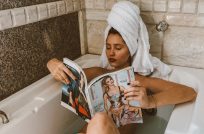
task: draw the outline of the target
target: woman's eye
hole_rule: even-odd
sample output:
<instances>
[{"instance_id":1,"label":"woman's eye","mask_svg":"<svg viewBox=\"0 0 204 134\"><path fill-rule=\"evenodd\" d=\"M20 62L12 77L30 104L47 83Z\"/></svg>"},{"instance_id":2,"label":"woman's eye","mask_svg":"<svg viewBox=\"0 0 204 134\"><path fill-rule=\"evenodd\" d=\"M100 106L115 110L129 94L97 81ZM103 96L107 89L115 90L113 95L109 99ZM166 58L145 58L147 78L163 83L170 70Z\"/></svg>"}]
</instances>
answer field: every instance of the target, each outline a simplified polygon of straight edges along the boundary
<instances>
[{"instance_id":1,"label":"woman's eye","mask_svg":"<svg viewBox=\"0 0 204 134\"><path fill-rule=\"evenodd\" d=\"M121 50L121 47L116 47L117 50Z\"/></svg>"},{"instance_id":2,"label":"woman's eye","mask_svg":"<svg viewBox=\"0 0 204 134\"><path fill-rule=\"evenodd\" d=\"M106 48L106 49L110 49L111 47L107 45Z\"/></svg>"}]
</instances>

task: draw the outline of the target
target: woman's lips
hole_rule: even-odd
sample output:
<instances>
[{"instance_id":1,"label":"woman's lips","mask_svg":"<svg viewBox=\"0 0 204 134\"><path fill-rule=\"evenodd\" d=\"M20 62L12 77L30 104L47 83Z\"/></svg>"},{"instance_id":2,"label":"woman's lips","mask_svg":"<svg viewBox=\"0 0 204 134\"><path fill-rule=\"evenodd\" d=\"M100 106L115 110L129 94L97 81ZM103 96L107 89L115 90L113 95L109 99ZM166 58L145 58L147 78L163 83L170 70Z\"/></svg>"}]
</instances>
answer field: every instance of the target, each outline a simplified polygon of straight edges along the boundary
<instances>
[{"instance_id":1,"label":"woman's lips","mask_svg":"<svg viewBox=\"0 0 204 134\"><path fill-rule=\"evenodd\" d=\"M116 60L117 59L111 58L109 58L109 62L115 62Z\"/></svg>"}]
</instances>

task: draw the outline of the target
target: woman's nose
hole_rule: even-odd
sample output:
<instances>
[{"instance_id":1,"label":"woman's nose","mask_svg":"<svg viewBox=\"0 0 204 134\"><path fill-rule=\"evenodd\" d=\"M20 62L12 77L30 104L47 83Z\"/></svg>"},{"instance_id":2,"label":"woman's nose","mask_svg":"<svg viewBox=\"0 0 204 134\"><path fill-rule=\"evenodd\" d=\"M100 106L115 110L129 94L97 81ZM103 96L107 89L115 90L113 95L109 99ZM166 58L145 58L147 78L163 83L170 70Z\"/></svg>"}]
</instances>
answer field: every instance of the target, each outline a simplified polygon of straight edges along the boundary
<instances>
[{"instance_id":1,"label":"woman's nose","mask_svg":"<svg viewBox=\"0 0 204 134\"><path fill-rule=\"evenodd\" d=\"M110 50L110 55L115 55L115 51L112 47Z\"/></svg>"}]
</instances>

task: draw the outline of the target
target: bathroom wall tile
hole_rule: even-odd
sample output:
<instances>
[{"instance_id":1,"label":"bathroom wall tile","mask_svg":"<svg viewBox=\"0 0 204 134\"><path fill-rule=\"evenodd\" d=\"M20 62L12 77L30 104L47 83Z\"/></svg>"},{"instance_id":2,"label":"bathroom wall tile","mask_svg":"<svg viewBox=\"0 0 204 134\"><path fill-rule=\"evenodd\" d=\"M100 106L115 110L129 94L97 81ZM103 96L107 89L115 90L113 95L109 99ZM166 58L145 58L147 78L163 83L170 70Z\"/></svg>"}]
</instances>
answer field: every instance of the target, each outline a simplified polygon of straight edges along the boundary
<instances>
[{"instance_id":1,"label":"bathroom wall tile","mask_svg":"<svg viewBox=\"0 0 204 134\"><path fill-rule=\"evenodd\" d=\"M99 54L101 54L104 43L104 32L107 25L106 21L87 21L87 34L88 40L87 38L88 42L88 53Z\"/></svg>"},{"instance_id":2,"label":"bathroom wall tile","mask_svg":"<svg viewBox=\"0 0 204 134\"><path fill-rule=\"evenodd\" d=\"M137 5L139 8L140 6L140 0L128 0L130 1Z\"/></svg>"},{"instance_id":3,"label":"bathroom wall tile","mask_svg":"<svg viewBox=\"0 0 204 134\"><path fill-rule=\"evenodd\" d=\"M49 17L48 14L48 9L47 4L39 4L41 5L37 5L38 15L38 19L41 20L47 19Z\"/></svg>"},{"instance_id":4,"label":"bathroom wall tile","mask_svg":"<svg viewBox=\"0 0 204 134\"><path fill-rule=\"evenodd\" d=\"M66 13L66 6L64 1L60 1L58 2L57 3L58 15L62 15Z\"/></svg>"},{"instance_id":5,"label":"bathroom wall tile","mask_svg":"<svg viewBox=\"0 0 204 134\"><path fill-rule=\"evenodd\" d=\"M204 16L202 15L198 15L196 18L195 26L204 27Z\"/></svg>"},{"instance_id":6,"label":"bathroom wall tile","mask_svg":"<svg viewBox=\"0 0 204 134\"><path fill-rule=\"evenodd\" d=\"M169 25L186 26L195 26L196 21L197 17L195 15L191 14L169 14L167 15L166 16L166 20Z\"/></svg>"},{"instance_id":7,"label":"bathroom wall tile","mask_svg":"<svg viewBox=\"0 0 204 134\"><path fill-rule=\"evenodd\" d=\"M111 9L112 7L116 2L116 0L106 0L106 9Z\"/></svg>"},{"instance_id":8,"label":"bathroom wall tile","mask_svg":"<svg viewBox=\"0 0 204 134\"><path fill-rule=\"evenodd\" d=\"M105 0L94 0L94 8L97 9L105 9Z\"/></svg>"},{"instance_id":9,"label":"bathroom wall tile","mask_svg":"<svg viewBox=\"0 0 204 134\"><path fill-rule=\"evenodd\" d=\"M161 59L162 46L163 42L163 36L164 36L163 32L160 32L156 31L155 26L156 25L146 25L147 27L148 32L149 36L150 48L150 53L154 56L160 59Z\"/></svg>"},{"instance_id":10,"label":"bathroom wall tile","mask_svg":"<svg viewBox=\"0 0 204 134\"><path fill-rule=\"evenodd\" d=\"M203 46L204 38L204 29L202 28L183 27L171 26L166 32L165 34L163 52L163 58L165 62L170 64L183 66L199 68L204 68L204 44Z\"/></svg>"},{"instance_id":11,"label":"bathroom wall tile","mask_svg":"<svg viewBox=\"0 0 204 134\"><path fill-rule=\"evenodd\" d=\"M38 19L37 6L27 6L29 7L25 7L26 16L27 22L28 23L36 22Z\"/></svg>"},{"instance_id":12,"label":"bathroom wall tile","mask_svg":"<svg viewBox=\"0 0 204 134\"><path fill-rule=\"evenodd\" d=\"M184 0L183 3L182 12L185 13L195 13L196 11L197 4L197 0Z\"/></svg>"},{"instance_id":13,"label":"bathroom wall tile","mask_svg":"<svg viewBox=\"0 0 204 134\"><path fill-rule=\"evenodd\" d=\"M1 0L0 3L0 10L2 10L16 8L28 6L40 4L52 2L56 1L60 1L58 0Z\"/></svg>"},{"instance_id":14,"label":"bathroom wall tile","mask_svg":"<svg viewBox=\"0 0 204 134\"><path fill-rule=\"evenodd\" d=\"M0 14L0 30L7 29L5 28L9 28L13 25L12 21L11 12L10 10L3 10L5 11L1 11Z\"/></svg>"},{"instance_id":15,"label":"bathroom wall tile","mask_svg":"<svg viewBox=\"0 0 204 134\"><path fill-rule=\"evenodd\" d=\"M66 7L67 13L70 13L74 11L74 5L72 0L65 0Z\"/></svg>"},{"instance_id":16,"label":"bathroom wall tile","mask_svg":"<svg viewBox=\"0 0 204 134\"><path fill-rule=\"evenodd\" d=\"M79 26L78 19L78 13L74 13L65 15L41 21L37 23L30 23L30 24L18 27L7 29L3 31L0 31L0 40L1 38L0 47L0 101L10 95L20 90L38 80L45 76L49 74L46 64L48 60L55 57L61 60L63 57L67 57L73 60L77 58L81 55L80 50Z\"/></svg>"},{"instance_id":17,"label":"bathroom wall tile","mask_svg":"<svg viewBox=\"0 0 204 134\"><path fill-rule=\"evenodd\" d=\"M157 24L161 21L165 19L165 14L163 13L157 13L147 12L143 12L142 11L141 16L143 20L146 24Z\"/></svg>"},{"instance_id":18,"label":"bathroom wall tile","mask_svg":"<svg viewBox=\"0 0 204 134\"><path fill-rule=\"evenodd\" d=\"M141 0L141 10L144 11L152 11L153 7L153 0Z\"/></svg>"},{"instance_id":19,"label":"bathroom wall tile","mask_svg":"<svg viewBox=\"0 0 204 134\"><path fill-rule=\"evenodd\" d=\"M80 0L73 0L74 10L75 11L79 11L81 8Z\"/></svg>"},{"instance_id":20,"label":"bathroom wall tile","mask_svg":"<svg viewBox=\"0 0 204 134\"><path fill-rule=\"evenodd\" d=\"M181 4L181 0L168 0L168 12L180 12Z\"/></svg>"},{"instance_id":21,"label":"bathroom wall tile","mask_svg":"<svg viewBox=\"0 0 204 134\"><path fill-rule=\"evenodd\" d=\"M161 12L166 12L167 10L167 0L154 0L154 11Z\"/></svg>"},{"instance_id":22,"label":"bathroom wall tile","mask_svg":"<svg viewBox=\"0 0 204 134\"><path fill-rule=\"evenodd\" d=\"M85 0L85 5L86 9L93 9L94 7L94 0Z\"/></svg>"},{"instance_id":23,"label":"bathroom wall tile","mask_svg":"<svg viewBox=\"0 0 204 134\"><path fill-rule=\"evenodd\" d=\"M81 8L81 9L85 9L85 0L80 0Z\"/></svg>"},{"instance_id":24,"label":"bathroom wall tile","mask_svg":"<svg viewBox=\"0 0 204 134\"><path fill-rule=\"evenodd\" d=\"M106 20L108 16L109 12L110 11L104 10L86 10L86 19L89 20Z\"/></svg>"},{"instance_id":25,"label":"bathroom wall tile","mask_svg":"<svg viewBox=\"0 0 204 134\"><path fill-rule=\"evenodd\" d=\"M53 17L57 16L58 13L57 8L57 3L55 2L51 2L53 3L48 3L48 9L49 17Z\"/></svg>"},{"instance_id":26,"label":"bathroom wall tile","mask_svg":"<svg viewBox=\"0 0 204 134\"><path fill-rule=\"evenodd\" d=\"M204 13L204 0L199 0L198 9L198 13Z\"/></svg>"},{"instance_id":27,"label":"bathroom wall tile","mask_svg":"<svg viewBox=\"0 0 204 134\"><path fill-rule=\"evenodd\" d=\"M11 10L11 12L13 20L13 24L14 26L18 26L26 24L26 20L25 9L23 8L15 8Z\"/></svg>"},{"instance_id":28,"label":"bathroom wall tile","mask_svg":"<svg viewBox=\"0 0 204 134\"><path fill-rule=\"evenodd\" d=\"M85 11L83 10L78 12L79 24L80 38L81 49L81 53L82 55L87 54L88 50L87 37L86 21L85 18Z\"/></svg>"}]
</instances>

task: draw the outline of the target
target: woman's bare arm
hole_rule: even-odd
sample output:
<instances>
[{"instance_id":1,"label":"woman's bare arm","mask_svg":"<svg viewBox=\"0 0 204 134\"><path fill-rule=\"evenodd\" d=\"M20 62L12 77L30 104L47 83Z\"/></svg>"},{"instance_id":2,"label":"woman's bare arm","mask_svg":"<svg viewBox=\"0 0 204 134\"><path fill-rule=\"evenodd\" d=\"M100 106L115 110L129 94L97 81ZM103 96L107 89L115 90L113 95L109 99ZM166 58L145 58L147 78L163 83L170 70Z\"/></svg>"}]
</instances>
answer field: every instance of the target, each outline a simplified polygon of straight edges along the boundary
<instances>
[{"instance_id":1,"label":"woman's bare arm","mask_svg":"<svg viewBox=\"0 0 204 134\"><path fill-rule=\"evenodd\" d=\"M55 58L51 59L47 64L47 67L50 72L53 76L54 78L66 84L67 84L71 81L68 80L67 76L69 76L73 79L77 78L72 74L72 73L63 63L63 62ZM87 78L88 82L94 78L100 75L111 71L108 70L100 67L90 67L92 68L87 68L83 69Z\"/></svg>"},{"instance_id":2,"label":"woman's bare arm","mask_svg":"<svg viewBox=\"0 0 204 134\"><path fill-rule=\"evenodd\" d=\"M88 81L89 82L94 78L100 75L110 72L111 71L100 67L92 67L90 68L84 68L83 71L84 71Z\"/></svg>"},{"instance_id":3,"label":"woman's bare arm","mask_svg":"<svg viewBox=\"0 0 204 134\"><path fill-rule=\"evenodd\" d=\"M150 99L151 101L155 101L154 103L156 103L156 106L159 106L171 104L176 104L183 103L189 101L191 101L195 99L197 94L193 88L187 86L172 82L164 80L158 78L148 77L137 75L136 80L138 80L141 85L147 89L151 90L154 94L152 99L150 95ZM151 104L153 105L153 103Z\"/></svg>"}]
</instances>

